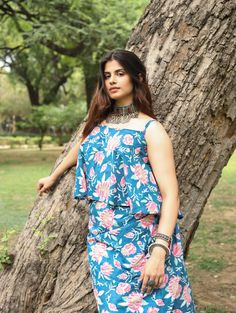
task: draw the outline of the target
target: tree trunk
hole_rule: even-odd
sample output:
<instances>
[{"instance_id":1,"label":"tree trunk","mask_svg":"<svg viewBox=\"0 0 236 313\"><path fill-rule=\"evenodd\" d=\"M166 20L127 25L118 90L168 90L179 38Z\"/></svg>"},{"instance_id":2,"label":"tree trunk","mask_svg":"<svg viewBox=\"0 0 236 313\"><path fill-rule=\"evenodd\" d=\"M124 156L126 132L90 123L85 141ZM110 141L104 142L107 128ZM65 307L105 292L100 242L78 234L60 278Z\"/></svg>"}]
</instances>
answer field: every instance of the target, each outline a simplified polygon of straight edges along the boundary
<instances>
[{"instance_id":1,"label":"tree trunk","mask_svg":"<svg viewBox=\"0 0 236 313\"><path fill-rule=\"evenodd\" d=\"M180 222L186 255L190 243L198 226L200 217L210 193L219 180L223 167L226 165L236 146L236 56L235 52L236 40L235 24L236 20L236 5L234 1L219 1L212 0L207 2L198 0L192 1L179 1L164 0L152 2L139 22L127 44L127 48L139 55L147 67L149 84L152 92L156 115L172 138L181 198L181 206L186 217Z\"/></svg>"},{"instance_id":2,"label":"tree trunk","mask_svg":"<svg viewBox=\"0 0 236 313\"><path fill-rule=\"evenodd\" d=\"M236 88L235 59L235 12L234 1L185 1L153 0L140 20L129 41L127 47L141 57L147 66L149 83L152 91L156 116L161 121L172 138L181 198L181 208L185 214L181 227L185 252L192 239L204 207L212 189L217 183L223 168L227 163L236 146L236 117L235 92ZM64 174L50 193L36 199L25 227L20 236L13 252L15 256L14 263L0 275L0 312L9 313L57 313L96 312L96 307L87 260L86 241L88 218L87 208L83 200L77 201L73 199L75 167ZM56 167L78 139L78 129L65 150L56 162Z\"/></svg>"}]
</instances>

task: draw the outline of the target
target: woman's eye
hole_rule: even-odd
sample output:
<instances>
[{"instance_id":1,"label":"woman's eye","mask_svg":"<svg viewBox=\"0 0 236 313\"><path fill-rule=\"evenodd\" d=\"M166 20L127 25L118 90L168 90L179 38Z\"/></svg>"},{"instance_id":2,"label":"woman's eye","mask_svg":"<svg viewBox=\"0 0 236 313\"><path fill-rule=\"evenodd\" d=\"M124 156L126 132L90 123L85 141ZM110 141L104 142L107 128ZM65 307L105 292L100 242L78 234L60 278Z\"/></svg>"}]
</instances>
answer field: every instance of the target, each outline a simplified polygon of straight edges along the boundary
<instances>
[{"instance_id":1,"label":"woman's eye","mask_svg":"<svg viewBox=\"0 0 236 313\"><path fill-rule=\"evenodd\" d=\"M123 72L118 72L118 76L122 76L126 73ZM111 76L108 75L104 75L104 79L107 79Z\"/></svg>"}]
</instances>

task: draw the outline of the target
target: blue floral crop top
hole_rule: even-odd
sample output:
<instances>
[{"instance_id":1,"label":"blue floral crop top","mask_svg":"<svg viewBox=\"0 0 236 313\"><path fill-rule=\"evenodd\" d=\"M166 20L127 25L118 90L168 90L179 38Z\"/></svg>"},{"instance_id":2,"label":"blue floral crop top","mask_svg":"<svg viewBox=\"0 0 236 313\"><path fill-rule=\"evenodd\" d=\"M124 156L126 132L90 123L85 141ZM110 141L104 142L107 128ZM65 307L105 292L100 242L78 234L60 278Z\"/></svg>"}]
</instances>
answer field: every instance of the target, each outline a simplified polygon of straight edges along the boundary
<instances>
[{"instance_id":1,"label":"blue floral crop top","mask_svg":"<svg viewBox=\"0 0 236 313\"><path fill-rule=\"evenodd\" d=\"M94 128L81 144L79 149L77 162L74 195L74 199L91 199L104 202L116 206L130 206L132 213L153 214L160 214L162 199L159 188L154 176L147 154L147 145L144 135L149 124L156 120L151 118L146 124L144 130L138 130L125 128L119 129L105 125L99 125ZM183 217L182 213L179 211L178 219Z\"/></svg>"}]
</instances>

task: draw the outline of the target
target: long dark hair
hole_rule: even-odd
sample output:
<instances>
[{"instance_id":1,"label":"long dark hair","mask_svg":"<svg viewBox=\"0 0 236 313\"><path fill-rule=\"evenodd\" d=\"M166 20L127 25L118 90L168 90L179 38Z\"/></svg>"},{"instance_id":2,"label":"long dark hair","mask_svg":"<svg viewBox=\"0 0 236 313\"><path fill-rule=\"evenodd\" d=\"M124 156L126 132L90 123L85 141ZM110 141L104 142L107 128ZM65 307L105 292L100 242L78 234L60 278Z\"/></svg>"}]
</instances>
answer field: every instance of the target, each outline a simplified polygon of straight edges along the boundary
<instances>
[{"instance_id":1,"label":"long dark hair","mask_svg":"<svg viewBox=\"0 0 236 313\"><path fill-rule=\"evenodd\" d=\"M124 68L126 72L130 75L133 86L133 101L134 105L138 108L138 110L148 115L153 118L156 118L153 112L151 96L147 81L146 72L146 68L136 54L130 51L122 49L116 49L106 53L100 61L99 67L99 71L98 82L93 96L91 101L87 120L83 129L82 135L83 139L93 130L93 128L103 121L112 110L116 100L110 98L106 90L104 79L105 80L104 72L106 61L116 60ZM140 81L140 75L142 78Z\"/></svg>"}]
</instances>

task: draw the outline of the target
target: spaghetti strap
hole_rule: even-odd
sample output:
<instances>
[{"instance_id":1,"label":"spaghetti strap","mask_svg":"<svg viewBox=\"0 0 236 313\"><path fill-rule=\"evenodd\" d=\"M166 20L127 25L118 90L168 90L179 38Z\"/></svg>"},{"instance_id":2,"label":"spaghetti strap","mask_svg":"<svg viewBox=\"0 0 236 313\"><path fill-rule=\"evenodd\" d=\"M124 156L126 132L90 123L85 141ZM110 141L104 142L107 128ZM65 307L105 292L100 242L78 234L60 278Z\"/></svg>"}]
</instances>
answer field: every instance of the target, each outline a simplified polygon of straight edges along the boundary
<instances>
[{"instance_id":1,"label":"spaghetti strap","mask_svg":"<svg viewBox=\"0 0 236 313\"><path fill-rule=\"evenodd\" d=\"M152 124L152 122L157 120L154 119L149 120L145 125L144 132L144 134L145 134L148 127L151 122Z\"/></svg>"}]
</instances>

